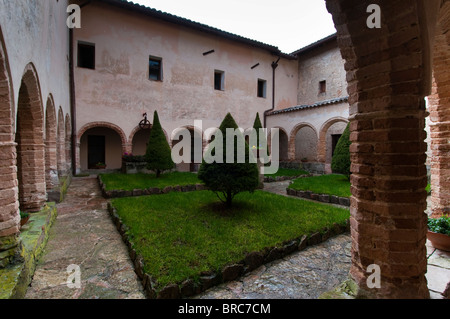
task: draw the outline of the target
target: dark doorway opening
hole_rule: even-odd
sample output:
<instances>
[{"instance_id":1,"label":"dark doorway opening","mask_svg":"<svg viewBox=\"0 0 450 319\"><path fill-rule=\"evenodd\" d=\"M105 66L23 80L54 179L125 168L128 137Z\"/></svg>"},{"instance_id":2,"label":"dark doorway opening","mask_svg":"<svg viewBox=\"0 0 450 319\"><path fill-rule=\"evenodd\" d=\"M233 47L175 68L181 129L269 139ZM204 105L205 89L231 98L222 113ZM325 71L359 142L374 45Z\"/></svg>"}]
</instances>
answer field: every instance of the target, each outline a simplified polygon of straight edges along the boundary
<instances>
[{"instance_id":1,"label":"dark doorway opening","mask_svg":"<svg viewBox=\"0 0 450 319\"><path fill-rule=\"evenodd\" d=\"M101 163L105 164L105 136L88 135L88 168L91 169L95 169L97 168L97 164Z\"/></svg>"},{"instance_id":2,"label":"dark doorway opening","mask_svg":"<svg viewBox=\"0 0 450 319\"><path fill-rule=\"evenodd\" d=\"M332 156L333 156L338 142L340 138L343 135L339 134L334 134L336 135L332 135Z\"/></svg>"}]
</instances>

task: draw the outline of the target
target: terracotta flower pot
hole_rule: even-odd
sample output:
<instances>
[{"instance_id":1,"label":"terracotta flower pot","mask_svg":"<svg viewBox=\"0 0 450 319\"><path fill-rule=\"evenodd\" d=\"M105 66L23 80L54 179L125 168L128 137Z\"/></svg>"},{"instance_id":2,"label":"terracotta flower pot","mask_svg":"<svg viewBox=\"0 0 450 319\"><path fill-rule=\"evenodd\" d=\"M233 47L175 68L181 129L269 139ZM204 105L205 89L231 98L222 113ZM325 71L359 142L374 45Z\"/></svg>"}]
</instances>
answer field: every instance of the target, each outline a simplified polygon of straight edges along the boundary
<instances>
[{"instance_id":1,"label":"terracotta flower pot","mask_svg":"<svg viewBox=\"0 0 450 319\"><path fill-rule=\"evenodd\" d=\"M446 251L450 251L450 236L444 234L436 233L432 232L428 230L427 235L428 241L429 239L434 248Z\"/></svg>"}]
</instances>

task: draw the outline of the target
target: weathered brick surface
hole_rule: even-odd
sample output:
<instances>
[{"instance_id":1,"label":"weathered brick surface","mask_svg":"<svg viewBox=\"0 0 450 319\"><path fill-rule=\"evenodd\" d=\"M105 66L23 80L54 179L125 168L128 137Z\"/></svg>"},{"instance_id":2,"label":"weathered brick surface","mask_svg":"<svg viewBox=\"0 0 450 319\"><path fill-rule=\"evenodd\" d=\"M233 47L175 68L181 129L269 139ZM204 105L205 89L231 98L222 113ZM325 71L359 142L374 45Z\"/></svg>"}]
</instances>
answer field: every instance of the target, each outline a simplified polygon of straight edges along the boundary
<instances>
[{"instance_id":1,"label":"weathered brick surface","mask_svg":"<svg viewBox=\"0 0 450 319\"><path fill-rule=\"evenodd\" d=\"M413 4L402 1L379 1L383 16L382 29L370 29L366 27L367 3L349 0L335 1L327 0L327 7L332 14L338 33L338 41L345 63L347 73L351 126L352 193L350 226L353 240L351 276L370 297L387 298L423 298L429 296L425 277L426 269L426 256L425 245L427 216L423 213L426 206L426 193L424 189L427 183L425 164L425 113L422 77L424 73L423 52L421 41L421 26L418 20L419 9ZM367 267L374 263L381 267L381 289L369 289L367 285ZM410 250L399 250L404 247L414 248Z\"/></svg>"}]
</instances>

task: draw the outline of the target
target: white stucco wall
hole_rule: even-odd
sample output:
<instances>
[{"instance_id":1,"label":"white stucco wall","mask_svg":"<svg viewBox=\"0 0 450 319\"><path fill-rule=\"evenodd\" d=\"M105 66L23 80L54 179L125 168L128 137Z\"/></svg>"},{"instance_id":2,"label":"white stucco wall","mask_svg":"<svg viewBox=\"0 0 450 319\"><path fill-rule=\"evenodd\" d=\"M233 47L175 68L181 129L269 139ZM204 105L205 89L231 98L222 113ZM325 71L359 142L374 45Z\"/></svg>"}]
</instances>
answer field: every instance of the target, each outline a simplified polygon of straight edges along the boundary
<instances>
[{"instance_id":1,"label":"white stucco wall","mask_svg":"<svg viewBox=\"0 0 450 319\"><path fill-rule=\"evenodd\" d=\"M278 60L270 52L177 25L150 18L142 14L125 11L106 5L90 4L83 8L83 27L75 32L75 60L77 55L76 47L78 40L96 44L96 70L76 68L75 75L77 106L77 125L78 129L91 122L108 122L119 126L128 138L138 124L144 112L148 113L150 121L153 121L153 111L157 110L163 127L169 136L179 127L194 125L194 120L203 120L203 130L212 127L218 127L227 113L231 112L238 125L243 128L252 127L257 111L263 119L263 112L272 107L272 62ZM282 58L277 69L277 84L276 105L291 106L295 105L297 100L297 61ZM150 55L163 58L163 82L156 82L148 79L148 60ZM225 91L214 90L214 70L225 71ZM257 97L257 79L267 80L267 98ZM211 55L203 56L208 50L216 50ZM258 67L251 69L258 62Z\"/></svg>"},{"instance_id":2,"label":"white stucco wall","mask_svg":"<svg viewBox=\"0 0 450 319\"><path fill-rule=\"evenodd\" d=\"M61 105L65 116L70 113L69 68L69 30L66 24L68 0L0 0L0 26L5 42L11 74L14 97L15 112L17 112L17 102L23 74L26 66L32 62L38 74L44 115L48 96L52 95L55 102L56 113Z\"/></svg>"}]
</instances>

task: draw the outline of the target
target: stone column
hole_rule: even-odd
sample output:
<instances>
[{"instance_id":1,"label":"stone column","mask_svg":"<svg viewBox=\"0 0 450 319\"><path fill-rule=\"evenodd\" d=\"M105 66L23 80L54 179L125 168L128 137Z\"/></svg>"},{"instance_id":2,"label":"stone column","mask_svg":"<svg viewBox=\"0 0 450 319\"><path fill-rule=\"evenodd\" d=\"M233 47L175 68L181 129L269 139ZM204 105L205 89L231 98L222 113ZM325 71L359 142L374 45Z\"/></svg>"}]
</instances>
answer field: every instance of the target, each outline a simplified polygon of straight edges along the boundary
<instances>
[{"instance_id":1,"label":"stone column","mask_svg":"<svg viewBox=\"0 0 450 319\"><path fill-rule=\"evenodd\" d=\"M0 205L1 209L0 214L0 268L4 267L9 264L15 254L19 242L20 222L17 181L16 156L16 143L10 142L0 142Z\"/></svg>"},{"instance_id":2,"label":"stone column","mask_svg":"<svg viewBox=\"0 0 450 319\"><path fill-rule=\"evenodd\" d=\"M429 298L425 274L427 270L426 245L427 216L424 212L426 208L426 193L427 175L425 163L426 158L424 84L424 44L419 17L421 13L417 2L381 0L377 2L382 10L382 28L372 29L367 27L367 8L370 2L355 0L327 0L327 5L338 31L338 42L346 66L350 109L351 171L351 208L352 264L350 274L359 287L360 294L370 298ZM380 287L371 286L372 265L379 266Z\"/></svg>"}]
</instances>

